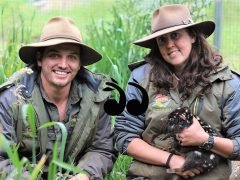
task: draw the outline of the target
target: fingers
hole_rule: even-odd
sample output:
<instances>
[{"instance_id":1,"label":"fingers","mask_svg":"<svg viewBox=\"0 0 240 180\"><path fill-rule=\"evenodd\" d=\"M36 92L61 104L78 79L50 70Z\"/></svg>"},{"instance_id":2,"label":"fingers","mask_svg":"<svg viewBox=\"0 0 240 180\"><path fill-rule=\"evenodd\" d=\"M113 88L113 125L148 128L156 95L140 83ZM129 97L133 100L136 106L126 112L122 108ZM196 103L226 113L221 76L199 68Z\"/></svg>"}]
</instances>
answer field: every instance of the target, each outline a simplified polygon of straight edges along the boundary
<instances>
[{"instance_id":1,"label":"fingers","mask_svg":"<svg viewBox=\"0 0 240 180\"><path fill-rule=\"evenodd\" d=\"M189 172L191 171L184 171L186 172L177 173L175 174L179 174L178 175L183 177L184 178L194 177L195 175L196 174Z\"/></svg>"},{"instance_id":2,"label":"fingers","mask_svg":"<svg viewBox=\"0 0 240 180\"><path fill-rule=\"evenodd\" d=\"M178 133L176 135L176 139L180 141L184 138Z\"/></svg>"},{"instance_id":3,"label":"fingers","mask_svg":"<svg viewBox=\"0 0 240 180\"><path fill-rule=\"evenodd\" d=\"M179 134L177 133L176 135L176 139L180 142L178 143L182 145L183 139L183 137Z\"/></svg>"},{"instance_id":4,"label":"fingers","mask_svg":"<svg viewBox=\"0 0 240 180\"><path fill-rule=\"evenodd\" d=\"M194 177L196 175L192 172L190 171L186 171L182 173L184 174L182 175L185 179L186 178Z\"/></svg>"},{"instance_id":5,"label":"fingers","mask_svg":"<svg viewBox=\"0 0 240 180\"><path fill-rule=\"evenodd\" d=\"M203 173L204 171L204 169L200 167L195 168L201 172L199 173Z\"/></svg>"},{"instance_id":6,"label":"fingers","mask_svg":"<svg viewBox=\"0 0 240 180\"><path fill-rule=\"evenodd\" d=\"M195 176L195 174L193 173L188 173L188 175L186 176L182 176L185 178L191 178Z\"/></svg>"},{"instance_id":7,"label":"fingers","mask_svg":"<svg viewBox=\"0 0 240 180\"><path fill-rule=\"evenodd\" d=\"M197 175L201 173L201 171L197 168L193 168L195 169L191 169L192 173L196 174Z\"/></svg>"},{"instance_id":8,"label":"fingers","mask_svg":"<svg viewBox=\"0 0 240 180\"><path fill-rule=\"evenodd\" d=\"M182 172L179 172L175 173L183 177L184 178L191 178L195 176L200 174L202 171L202 169L200 168L196 168Z\"/></svg>"}]
</instances>

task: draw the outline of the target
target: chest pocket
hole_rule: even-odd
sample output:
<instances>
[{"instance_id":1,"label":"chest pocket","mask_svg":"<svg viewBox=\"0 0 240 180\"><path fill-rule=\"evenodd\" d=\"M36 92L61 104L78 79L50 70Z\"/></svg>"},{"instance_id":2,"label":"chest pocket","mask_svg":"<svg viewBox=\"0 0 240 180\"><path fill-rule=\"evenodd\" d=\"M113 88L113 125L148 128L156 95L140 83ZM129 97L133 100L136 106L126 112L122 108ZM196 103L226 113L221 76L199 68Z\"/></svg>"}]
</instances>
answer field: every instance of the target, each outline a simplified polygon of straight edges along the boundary
<instances>
[{"instance_id":1,"label":"chest pocket","mask_svg":"<svg viewBox=\"0 0 240 180\"><path fill-rule=\"evenodd\" d=\"M161 120L163 118L167 116L171 112L179 106L171 97L170 95L165 95L158 93L156 93L156 88L150 84L148 94L149 92L149 105L145 115L145 123L146 128L142 134L142 136L143 140L154 146L164 150L168 150L172 148L173 144L173 137L170 137L166 134L160 134L161 130L164 125Z\"/></svg>"}]
</instances>

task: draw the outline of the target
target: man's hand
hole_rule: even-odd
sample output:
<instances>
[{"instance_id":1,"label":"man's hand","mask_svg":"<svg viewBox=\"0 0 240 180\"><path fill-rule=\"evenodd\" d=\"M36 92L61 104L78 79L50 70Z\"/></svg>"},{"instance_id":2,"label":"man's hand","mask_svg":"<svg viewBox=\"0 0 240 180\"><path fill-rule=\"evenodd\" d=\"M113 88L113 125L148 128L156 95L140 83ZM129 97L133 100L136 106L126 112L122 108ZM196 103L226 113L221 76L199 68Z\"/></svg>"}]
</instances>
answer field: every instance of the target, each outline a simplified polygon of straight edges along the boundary
<instances>
[{"instance_id":1,"label":"man's hand","mask_svg":"<svg viewBox=\"0 0 240 180\"><path fill-rule=\"evenodd\" d=\"M90 180L90 178L85 174L78 174L76 175L71 177L67 180Z\"/></svg>"}]
</instances>

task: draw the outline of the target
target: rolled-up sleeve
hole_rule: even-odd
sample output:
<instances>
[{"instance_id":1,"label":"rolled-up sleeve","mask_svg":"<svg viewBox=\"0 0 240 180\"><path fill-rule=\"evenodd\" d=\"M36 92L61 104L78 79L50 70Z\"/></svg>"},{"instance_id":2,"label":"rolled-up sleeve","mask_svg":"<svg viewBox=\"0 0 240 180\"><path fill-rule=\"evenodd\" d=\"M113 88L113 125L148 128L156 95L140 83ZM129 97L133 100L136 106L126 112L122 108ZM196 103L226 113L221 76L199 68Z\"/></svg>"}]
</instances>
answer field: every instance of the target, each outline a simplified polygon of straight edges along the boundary
<instances>
[{"instance_id":1,"label":"rolled-up sleeve","mask_svg":"<svg viewBox=\"0 0 240 180\"><path fill-rule=\"evenodd\" d=\"M97 180L101 180L112 170L114 162L115 162L116 158L116 153L114 148L113 135L113 130L111 121L111 117L104 112L102 112L97 127L95 138L92 144L87 150L83 157L80 160L78 166L86 171L91 175L91 179Z\"/></svg>"},{"instance_id":2,"label":"rolled-up sleeve","mask_svg":"<svg viewBox=\"0 0 240 180\"><path fill-rule=\"evenodd\" d=\"M116 146L117 150L121 153L126 154L128 144L135 138L140 138L141 135L144 130L145 124L145 117L144 113L143 115L134 116L130 114L129 113L126 108L125 109L121 115L117 116L115 126L114 133L114 137L116 142ZM141 102L142 100L142 95L140 91L136 88L130 85L127 85L126 90L126 96L127 102L133 99L135 99ZM128 82L134 82L133 80L133 76L132 74Z\"/></svg>"}]
</instances>

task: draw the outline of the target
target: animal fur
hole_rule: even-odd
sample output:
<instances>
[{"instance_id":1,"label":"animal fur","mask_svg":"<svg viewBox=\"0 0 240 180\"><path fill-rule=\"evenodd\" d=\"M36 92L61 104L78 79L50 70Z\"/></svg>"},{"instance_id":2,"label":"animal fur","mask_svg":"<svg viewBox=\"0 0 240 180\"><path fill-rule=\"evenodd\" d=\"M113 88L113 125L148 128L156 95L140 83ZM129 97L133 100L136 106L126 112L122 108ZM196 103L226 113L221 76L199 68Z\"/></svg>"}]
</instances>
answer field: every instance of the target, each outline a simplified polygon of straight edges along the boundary
<instances>
[{"instance_id":1,"label":"animal fur","mask_svg":"<svg viewBox=\"0 0 240 180\"><path fill-rule=\"evenodd\" d=\"M163 124L162 129L163 127L162 132L168 133L169 135L174 137L174 148L170 151L173 153L178 154L183 156L187 159L186 160L183 166L180 170L181 171L185 171L190 169L199 167L203 169L205 173L205 171L209 171L216 167L220 158L218 155L210 151L204 150L197 146L186 147L181 146L179 142L176 138L176 133L180 133L183 129L188 127L192 124L193 120L193 115L190 110L189 108L185 107L181 108L178 108L169 114L167 118L163 119ZM198 120L200 124L207 133L212 134L214 135L212 136L219 136L221 135L217 131L204 121L195 116Z\"/></svg>"}]
</instances>

